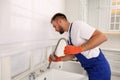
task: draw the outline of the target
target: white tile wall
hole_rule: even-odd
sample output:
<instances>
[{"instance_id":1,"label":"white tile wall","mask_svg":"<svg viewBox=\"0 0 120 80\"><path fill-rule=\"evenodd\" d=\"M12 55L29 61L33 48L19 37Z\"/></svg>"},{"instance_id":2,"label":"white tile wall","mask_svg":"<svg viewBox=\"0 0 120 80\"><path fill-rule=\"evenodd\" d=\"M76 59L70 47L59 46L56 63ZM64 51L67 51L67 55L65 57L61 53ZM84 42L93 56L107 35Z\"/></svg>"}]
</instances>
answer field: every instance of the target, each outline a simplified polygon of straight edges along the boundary
<instances>
[{"instance_id":1,"label":"white tile wall","mask_svg":"<svg viewBox=\"0 0 120 80\"><path fill-rule=\"evenodd\" d=\"M16 75L29 69L30 67L30 66L34 67L35 66L42 63L46 57L46 50L45 50L48 46L52 46L55 45L57 39L61 37L58 33L57 34L50 23L50 20L54 13L55 14L57 12L65 12L65 1L63 0L57 0L59 1L53 0L0 0L0 58L6 56L11 56L11 64L12 76ZM32 57L33 61L32 61L30 61L31 56L30 56L32 53ZM1 67L0 70L1 72ZM32 66L31 63L32 62Z\"/></svg>"},{"instance_id":2,"label":"white tile wall","mask_svg":"<svg viewBox=\"0 0 120 80\"><path fill-rule=\"evenodd\" d=\"M63 0L58 1L52 0L51 1L47 0L14 0L2 0L0 4L1 4L0 11L2 12L0 16L0 37L0 42L1 44L6 43L17 42L33 40L40 40L57 38L61 37L55 32L56 31L52 29L52 25L50 24L50 20L54 13L55 14L57 12L66 12L64 11L65 5L65 1ZM49 36L44 36L44 34L46 34Z\"/></svg>"},{"instance_id":3,"label":"white tile wall","mask_svg":"<svg viewBox=\"0 0 120 80\"><path fill-rule=\"evenodd\" d=\"M11 68L12 76L14 76L20 73L28 70L29 68L30 70L30 52L22 52L16 55L11 56Z\"/></svg>"},{"instance_id":4,"label":"white tile wall","mask_svg":"<svg viewBox=\"0 0 120 80\"><path fill-rule=\"evenodd\" d=\"M32 59L33 63L33 67L34 67L43 63L46 62L47 58L47 56L46 49L44 48L40 49L37 49L33 51L30 52L32 52L32 56L33 60Z\"/></svg>"},{"instance_id":5,"label":"white tile wall","mask_svg":"<svg viewBox=\"0 0 120 80\"><path fill-rule=\"evenodd\" d=\"M0 44L9 44L7 43L15 44L17 42L23 43L34 41L34 42L39 41L45 41L46 39L46 45L48 41L49 42L50 39L56 39L60 37L55 31L52 27L51 23L50 25L50 20L54 13L55 14L57 12L66 12L64 11L65 5L65 1L63 0L58 1L54 0L49 1L49 0L16 0L1 0L0 3L0 12L1 10L0 19ZM47 34L47 36L44 35Z\"/></svg>"}]
</instances>

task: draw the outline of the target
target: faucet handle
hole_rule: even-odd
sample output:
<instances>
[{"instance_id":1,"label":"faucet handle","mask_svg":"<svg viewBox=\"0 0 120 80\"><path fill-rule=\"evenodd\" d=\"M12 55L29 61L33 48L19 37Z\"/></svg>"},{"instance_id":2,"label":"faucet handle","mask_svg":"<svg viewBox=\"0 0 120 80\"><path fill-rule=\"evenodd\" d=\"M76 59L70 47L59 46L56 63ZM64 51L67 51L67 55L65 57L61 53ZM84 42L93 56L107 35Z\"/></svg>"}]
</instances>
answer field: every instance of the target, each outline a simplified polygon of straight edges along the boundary
<instances>
[{"instance_id":1,"label":"faucet handle","mask_svg":"<svg viewBox=\"0 0 120 80\"><path fill-rule=\"evenodd\" d=\"M40 73L46 72L42 69L40 69Z\"/></svg>"},{"instance_id":2,"label":"faucet handle","mask_svg":"<svg viewBox=\"0 0 120 80\"><path fill-rule=\"evenodd\" d=\"M40 75L35 72L32 72L29 76L29 80L35 80L37 76L38 77Z\"/></svg>"}]
</instances>

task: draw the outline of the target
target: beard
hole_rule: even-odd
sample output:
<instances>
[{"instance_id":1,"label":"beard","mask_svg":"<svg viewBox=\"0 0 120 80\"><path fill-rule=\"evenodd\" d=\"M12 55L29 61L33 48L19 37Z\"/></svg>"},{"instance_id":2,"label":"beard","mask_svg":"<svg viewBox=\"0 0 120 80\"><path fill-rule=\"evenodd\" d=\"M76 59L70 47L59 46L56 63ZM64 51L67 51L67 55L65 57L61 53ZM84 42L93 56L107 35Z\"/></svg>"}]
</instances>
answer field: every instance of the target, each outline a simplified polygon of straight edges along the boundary
<instances>
[{"instance_id":1,"label":"beard","mask_svg":"<svg viewBox=\"0 0 120 80\"><path fill-rule=\"evenodd\" d=\"M60 27L60 32L58 33L63 34L64 32L64 31L62 27Z\"/></svg>"},{"instance_id":2,"label":"beard","mask_svg":"<svg viewBox=\"0 0 120 80\"><path fill-rule=\"evenodd\" d=\"M58 32L61 34L62 34L65 32L63 31Z\"/></svg>"}]
</instances>

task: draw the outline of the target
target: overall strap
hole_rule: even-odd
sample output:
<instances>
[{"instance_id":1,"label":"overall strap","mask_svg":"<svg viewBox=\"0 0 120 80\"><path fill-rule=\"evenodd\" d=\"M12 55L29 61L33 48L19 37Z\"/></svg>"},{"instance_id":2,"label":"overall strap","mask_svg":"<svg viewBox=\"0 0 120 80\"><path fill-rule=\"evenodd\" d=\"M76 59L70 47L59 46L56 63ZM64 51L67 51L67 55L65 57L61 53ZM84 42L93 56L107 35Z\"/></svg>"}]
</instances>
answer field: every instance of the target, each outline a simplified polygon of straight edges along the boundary
<instances>
[{"instance_id":1,"label":"overall strap","mask_svg":"<svg viewBox=\"0 0 120 80\"><path fill-rule=\"evenodd\" d=\"M79 54L75 54L76 57L79 62L81 63L82 67L85 67L87 62L87 60L81 53ZM71 37L71 33L72 25L74 23L71 23L69 31L69 45L73 45Z\"/></svg>"},{"instance_id":2,"label":"overall strap","mask_svg":"<svg viewBox=\"0 0 120 80\"><path fill-rule=\"evenodd\" d=\"M71 34L72 24L74 23L71 23L69 31L69 44L72 45L74 45L72 43Z\"/></svg>"}]
</instances>

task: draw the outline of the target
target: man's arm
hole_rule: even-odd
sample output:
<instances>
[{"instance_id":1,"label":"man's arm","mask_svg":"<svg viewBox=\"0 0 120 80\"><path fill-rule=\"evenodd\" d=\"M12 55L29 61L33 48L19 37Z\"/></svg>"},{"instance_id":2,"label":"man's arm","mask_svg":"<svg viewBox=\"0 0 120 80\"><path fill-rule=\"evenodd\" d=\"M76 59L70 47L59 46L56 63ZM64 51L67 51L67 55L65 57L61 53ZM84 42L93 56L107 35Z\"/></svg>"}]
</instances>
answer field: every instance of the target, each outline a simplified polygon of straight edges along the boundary
<instances>
[{"instance_id":1,"label":"man's arm","mask_svg":"<svg viewBox=\"0 0 120 80\"><path fill-rule=\"evenodd\" d=\"M72 54L68 54L70 55L61 56L61 61L65 61L72 60L76 57Z\"/></svg>"},{"instance_id":2,"label":"man's arm","mask_svg":"<svg viewBox=\"0 0 120 80\"><path fill-rule=\"evenodd\" d=\"M85 51L92 49L98 46L102 43L107 40L106 36L104 36L106 35L101 32L97 30L95 30L95 31L92 35L90 39L85 43L81 44L83 45L77 46L68 45L65 47L64 54L77 54L82 52Z\"/></svg>"},{"instance_id":3,"label":"man's arm","mask_svg":"<svg viewBox=\"0 0 120 80\"><path fill-rule=\"evenodd\" d=\"M89 40L85 43L81 45L81 46L83 50L84 51L89 50L98 46L105 41L107 41L107 38L104 33L100 32L99 30L95 30L95 31Z\"/></svg>"},{"instance_id":4,"label":"man's arm","mask_svg":"<svg viewBox=\"0 0 120 80\"><path fill-rule=\"evenodd\" d=\"M72 54L67 55L58 57L59 56L55 55L56 60L52 60L50 56L49 58L49 62L53 62L66 61L71 60L75 58L76 57Z\"/></svg>"}]
</instances>

